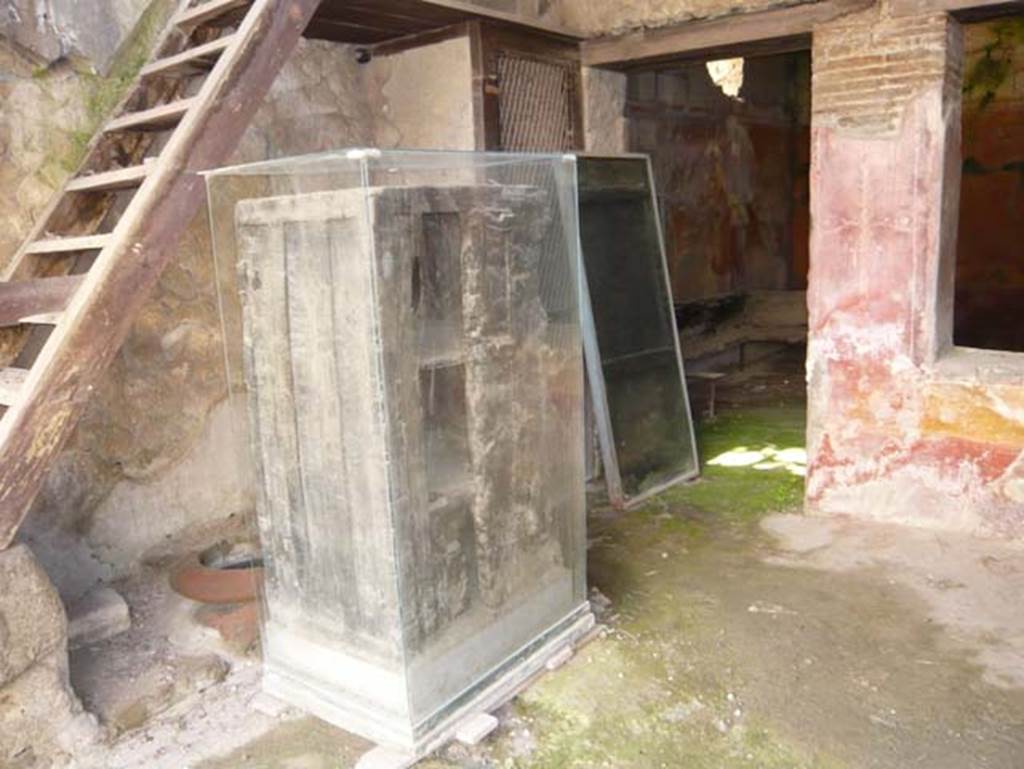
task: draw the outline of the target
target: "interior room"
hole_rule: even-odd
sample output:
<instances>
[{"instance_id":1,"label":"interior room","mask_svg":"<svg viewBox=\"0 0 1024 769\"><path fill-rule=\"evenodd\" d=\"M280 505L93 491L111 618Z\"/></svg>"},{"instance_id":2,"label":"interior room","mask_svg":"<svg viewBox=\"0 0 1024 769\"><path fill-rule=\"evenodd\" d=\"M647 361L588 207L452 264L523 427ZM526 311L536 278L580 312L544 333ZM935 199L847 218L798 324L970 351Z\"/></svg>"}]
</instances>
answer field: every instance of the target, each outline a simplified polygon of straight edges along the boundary
<instances>
[{"instance_id":1,"label":"interior room","mask_svg":"<svg viewBox=\"0 0 1024 769\"><path fill-rule=\"evenodd\" d=\"M629 70L626 107L628 149L649 155L655 170L674 302L694 398L706 412L734 392L741 397L756 392L803 399L803 363L806 353L806 294L808 263L810 126L810 50L806 49L768 55L659 63L656 69Z\"/></svg>"},{"instance_id":2,"label":"interior room","mask_svg":"<svg viewBox=\"0 0 1024 769\"><path fill-rule=\"evenodd\" d=\"M1006 0L628 0L11 0L0 14L0 621L0 766L15 769L657 769L668 767L795 769L1020 769L1024 735L1024 310L1024 11Z\"/></svg>"}]
</instances>

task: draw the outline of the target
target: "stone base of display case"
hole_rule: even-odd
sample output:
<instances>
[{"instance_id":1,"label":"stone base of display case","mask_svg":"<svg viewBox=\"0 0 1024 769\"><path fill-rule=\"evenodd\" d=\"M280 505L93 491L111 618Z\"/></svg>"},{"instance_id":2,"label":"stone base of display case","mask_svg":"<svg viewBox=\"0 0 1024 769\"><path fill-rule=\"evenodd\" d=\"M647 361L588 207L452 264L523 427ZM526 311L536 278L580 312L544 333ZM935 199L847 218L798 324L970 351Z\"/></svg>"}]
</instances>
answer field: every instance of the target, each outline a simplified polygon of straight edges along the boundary
<instances>
[{"instance_id":1,"label":"stone base of display case","mask_svg":"<svg viewBox=\"0 0 1024 769\"><path fill-rule=\"evenodd\" d=\"M594 627L594 617L587 602L510 656L441 709L416 722L408 717L400 675L390 670L377 669L369 662L334 651L329 652L330 660L323 657L323 648L317 655L321 664L331 665L330 675L347 678L346 686L327 690L281 665L281 653L265 665L263 688L267 694L299 707L336 726L413 757L423 757L450 741L464 719L478 713L492 711L516 695L528 681ZM308 642L300 642L294 646L297 655L309 654ZM296 641L279 635L266 640L279 645ZM353 687L353 681L362 681L361 685Z\"/></svg>"}]
</instances>

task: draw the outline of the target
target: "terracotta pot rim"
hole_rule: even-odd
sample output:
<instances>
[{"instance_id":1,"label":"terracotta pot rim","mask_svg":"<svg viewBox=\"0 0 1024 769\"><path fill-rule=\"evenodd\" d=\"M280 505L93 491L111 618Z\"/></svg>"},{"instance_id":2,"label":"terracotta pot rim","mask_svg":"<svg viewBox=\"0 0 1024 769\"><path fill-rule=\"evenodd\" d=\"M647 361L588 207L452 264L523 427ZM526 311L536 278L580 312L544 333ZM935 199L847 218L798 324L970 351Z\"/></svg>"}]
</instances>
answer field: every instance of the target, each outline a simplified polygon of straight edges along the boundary
<instances>
[{"instance_id":1,"label":"terracotta pot rim","mask_svg":"<svg viewBox=\"0 0 1024 769\"><path fill-rule=\"evenodd\" d=\"M206 604L228 604L254 601L257 597L264 570L262 566L223 568L216 568L205 565L203 559L209 548L191 553L180 560L172 568L169 576L171 587L178 593L195 601Z\"/></svg>"}]
</instances>

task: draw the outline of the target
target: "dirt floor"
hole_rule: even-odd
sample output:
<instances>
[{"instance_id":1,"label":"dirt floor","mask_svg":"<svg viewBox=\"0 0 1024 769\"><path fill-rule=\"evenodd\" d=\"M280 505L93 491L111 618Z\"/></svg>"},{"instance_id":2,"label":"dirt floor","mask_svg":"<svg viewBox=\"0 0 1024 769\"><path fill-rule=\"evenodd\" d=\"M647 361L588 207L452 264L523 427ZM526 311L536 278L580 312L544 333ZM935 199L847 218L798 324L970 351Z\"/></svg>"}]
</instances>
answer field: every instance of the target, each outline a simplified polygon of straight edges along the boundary
<instances>
[{"instance_id":1,"label":"dirt floor","mask_svg":"<svg viewBox=\"0 0 1024 769\"><path fill-rule=\"evenodd\" d=\"M671 490L629 514L614 513L596 495L591 504L589 574L595 607L606 632L502 710L500 731L479 748L450 747L421 763L422 769L530 769L704 767L908 769L1022 769L1024 761L1024 548L939 533L801 516L804 416L801 379L782 366L770 371L755 367L720 387L718 417L699 426L704 473L701 481ZM354 765L368 743L295 712L257 713L258 665L253 654L233 657L225 679L175 704L81 766L216 769L343 769Z\"/></svg>"}]
</instances>

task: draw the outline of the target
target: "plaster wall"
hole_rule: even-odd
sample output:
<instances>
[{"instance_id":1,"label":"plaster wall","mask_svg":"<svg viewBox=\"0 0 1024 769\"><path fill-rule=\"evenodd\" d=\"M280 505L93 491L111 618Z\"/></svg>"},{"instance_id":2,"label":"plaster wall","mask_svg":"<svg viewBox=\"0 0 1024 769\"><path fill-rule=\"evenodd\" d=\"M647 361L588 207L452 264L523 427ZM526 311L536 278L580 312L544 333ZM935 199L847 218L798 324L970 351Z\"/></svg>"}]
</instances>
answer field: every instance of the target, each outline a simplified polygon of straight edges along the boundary
<instances>
[{"instance_id":1,"label":"plaster wall","mask_svg":"<svg viewBox=\"0 0 1024 769\"><path fill-rule=\"evenodd\" d=\"M807 509L1016 539L1024 535L1024 362L1018 356L981 353L951 347L953 273L960 163L961 28L943 15L894 19L884 5L817 29L814 41L811 189L812 226L809 292Z\"/></svg>"},{"instance_id":2,"label":"plaster wall","mask_svg":"<svg viewBox=\"0 0 1024 769\"><path fill-rule=\"evenodd\" d=\"M376 146L386 148L472 150L475 146L475 129L472 92L473 85L469 37L459 37L431 45L409 50L397 55L374 58L365 68L366 90L374 123Z\"/></svg>"},{"instance_id":3,"label":"plaster wall","mask_svg":"<svg viewBox=\"0 0 1024 769\"><path fill-rule=\"evenodd\" d=\"M129 572L142 559L161 556L219 521L247 513L254 505L243 399L228 400L208 217L204 209L190 224L177 247L177 253L93 397L73 437L52 470L22 532L66 599L76 598L97 581ZM352 146L473 148L468 42L462 38L360 64L353 48L321 41L300 41L229 164ZM40 73L28 54L5 41L0 47L8 76L0 79L5 101L0 116L1 175L11 181L12 194L0 193L0 220L6 224L0 237L0 264L11 256L42 206L77 164L77 153L143 60L153 35L144 29L124 62L115 62L111 78L92 75L89 67L60 65ZM232 293L231 276L227 276L226 292Z\"/></svg>"}]
</instances>

